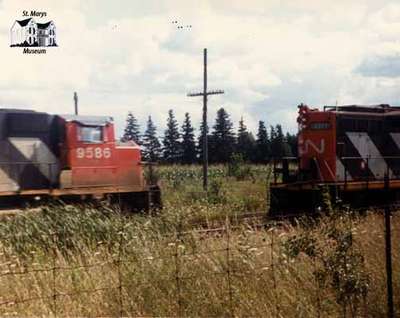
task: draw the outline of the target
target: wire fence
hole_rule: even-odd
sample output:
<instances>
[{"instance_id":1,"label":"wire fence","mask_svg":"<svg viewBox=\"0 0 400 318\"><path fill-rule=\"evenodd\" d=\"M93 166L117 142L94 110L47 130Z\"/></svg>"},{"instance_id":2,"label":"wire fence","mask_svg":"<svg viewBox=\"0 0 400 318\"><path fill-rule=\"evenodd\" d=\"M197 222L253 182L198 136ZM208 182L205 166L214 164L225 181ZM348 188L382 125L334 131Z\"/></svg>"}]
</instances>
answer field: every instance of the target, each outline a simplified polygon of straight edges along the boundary
<instances>
[{"instance_id":1,"label":"wire fence","mask_svg":"<svg viewBox=\"0 0 400 318\"><path fill-rule=\"evenodd\" d=\"M51 233L52 247L48 252L46 260L51 260L46 266L16 259L3 253L3 258L11 260L0 264L0 287L3 292L0 296L0 315L24 315L28 313L40 314L40 310L47 308L49 314L56 316L71 315L65 308L65 301L71 301L76 305L87 302L107 299L112 307L108 312L115 316L150 315L187 316L193 315L240 316L248 314L275 317L297 316L301 314L306 316L325 317L332 314L333 308L340 307L340 317L367 317L377 304L368 302L367 292L363 290L347 290L341 294L332 295L332 286L319 276L327 261L316 256L309 245L300 246L300 258L306 259L302 264L310 268L302 278L296 269L295 255L288 255L288 248L283 253L282 248L289 241L303 244L307 237L290 236L291 224L282 225L258 220L240 225L233 225L227 220L224 225L215 229L188 230L179 225L176 231L166 234L159 238L165 248L154 254L150 245L135 254L131 239L125 235L128 228L124 226L120 228L117 247L110 253L106 253L90 260L81 259L69 261L71 256L64 256L59 249L64 233ZM343 247L345 252L336 262L339 269L348 270L348 264L354 267L354 253ZM153 308L146 308L146 300L151 299L147 292L164 299L152 299L152 305L168 306L158 311ZM379 214L378 219L382 221L376 231L369 234L381 239L385 232L383 217ZM375 270L369 259L361 258L362 265L368 275L368 265ZM353 233L354 225L350 217L343 226ZM19 288L32 283L32 289L24 288L24 294L19 293ZM348 288L349 279L336 288ZM349 272L340 277L345 279L355 273ZM90 315L85 308L79 315ZM342 242L337 238L333 238L338 246ZM357 281L350 285L354 288L361 282ZM147 271L147 276L134 274ZM383 244L383 240L377 240L376 244ZM160 277L151 277L156 272ZM337 304L327 302L328 298ZM383 265L378 262L380 271ZM395 224L400 224L400 220L396 220ZM379 301L385 301L382 296Z\"/></svg>"}]
</instances>

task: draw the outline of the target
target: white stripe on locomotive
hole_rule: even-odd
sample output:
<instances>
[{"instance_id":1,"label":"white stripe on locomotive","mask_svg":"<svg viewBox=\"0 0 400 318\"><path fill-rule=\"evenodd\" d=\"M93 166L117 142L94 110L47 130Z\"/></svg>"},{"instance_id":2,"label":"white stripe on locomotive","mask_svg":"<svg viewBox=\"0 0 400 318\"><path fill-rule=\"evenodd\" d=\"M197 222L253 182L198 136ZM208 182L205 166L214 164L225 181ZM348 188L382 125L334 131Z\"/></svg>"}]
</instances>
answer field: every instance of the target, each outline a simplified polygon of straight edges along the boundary
<instances>
[{"instance_id":1,"label":"white stripe on locomotive","mask_svg":"<svg viewBox=\"0 0 400 318\"><path fill-rule=\"evenodd\" d=\"M51 183L55 183L58 181L58 177L60 168L59 160L48 147L45 143L38 138L18 137L11 137L7 140L24 156L27 163L33 163L37 168Z\"/></svg>"},{"instance_id":2,"label":"white stripe on locomotive","mask_svg":"<svg viewBox=\"0 0 400 318\"><path fill-rule=\"evenodd\" d=\"M349 173L350 172L345 173L345 168L341 160L337 157L336 158L336 181L345 181L345 180L350 181L353 179Z\"/></svg>"},{"instance_id":3,"label":"white stripe on locomotive","mask_svg":"<svg viewBox=\"0 0 400 318\"><path fill-rule=\"evenodd\" d=\"M366 162L368 158L368 167L376 179L383 179L386 171L388 167L386 162L382 155L367 133L365 132L347 132L346 134L352 143L359 153L361 158ZM390 168L388 169L389 177L393 177L394 175Z\"/></svg>"}]
</instances>

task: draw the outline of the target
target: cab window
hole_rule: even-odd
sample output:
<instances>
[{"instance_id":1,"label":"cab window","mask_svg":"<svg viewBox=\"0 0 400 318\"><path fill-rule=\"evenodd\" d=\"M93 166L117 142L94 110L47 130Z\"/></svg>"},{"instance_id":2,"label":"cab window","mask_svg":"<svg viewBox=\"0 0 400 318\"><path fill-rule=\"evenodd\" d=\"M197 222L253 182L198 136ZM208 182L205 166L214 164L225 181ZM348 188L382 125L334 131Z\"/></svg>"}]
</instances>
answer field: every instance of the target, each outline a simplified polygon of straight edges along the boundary
<instances>
[{"instance_id":1,"label":"cab window","mask_svg":"<svg viewBox=\"0 0 400 318\"><path fill-rule=\"evenodd\" d=\"M78 129L78 137L79 141L87 143L99 143L103 142L103 131L102 127L81 126Z\"/></svg>"}]
</instances>

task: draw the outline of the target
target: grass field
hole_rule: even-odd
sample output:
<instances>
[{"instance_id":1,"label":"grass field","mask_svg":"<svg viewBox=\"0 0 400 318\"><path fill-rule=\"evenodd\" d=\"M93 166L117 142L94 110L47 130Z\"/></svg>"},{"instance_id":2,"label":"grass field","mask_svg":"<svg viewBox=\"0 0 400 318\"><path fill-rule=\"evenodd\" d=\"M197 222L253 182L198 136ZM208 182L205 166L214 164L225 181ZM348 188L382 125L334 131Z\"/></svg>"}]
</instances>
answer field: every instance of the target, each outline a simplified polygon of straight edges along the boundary
<instances>
[{"instance_id":1,"label":"grass field","mask_svg":"<svg viewBox=\"0 0 400 318\"><path fill-rule=\"evenodd\" d=\"M363 216L342 213L297 225L290 224L262 227L251 224L237 224L227 221L223 230L210 233L195 227L196 222L208 223L245 212L267 210L267 188L270 171L266 166L248 166L237 169L220 166L210 167L210 191L206 196L201 187L201 167L170 166L158 168L158 176L163 188L164 210L156 215L128 215L120 213L115 207L61 206L45 207L39 212L13 216L3 216L0 225L0 316L120 316L251 316L274 317L383 317L386 309L383 217L373 212ZM398 315L400 308L400 280L399 261L400 217L394 216L393 221L393 252L395 305Z\"/></svg>"}]
</instances>

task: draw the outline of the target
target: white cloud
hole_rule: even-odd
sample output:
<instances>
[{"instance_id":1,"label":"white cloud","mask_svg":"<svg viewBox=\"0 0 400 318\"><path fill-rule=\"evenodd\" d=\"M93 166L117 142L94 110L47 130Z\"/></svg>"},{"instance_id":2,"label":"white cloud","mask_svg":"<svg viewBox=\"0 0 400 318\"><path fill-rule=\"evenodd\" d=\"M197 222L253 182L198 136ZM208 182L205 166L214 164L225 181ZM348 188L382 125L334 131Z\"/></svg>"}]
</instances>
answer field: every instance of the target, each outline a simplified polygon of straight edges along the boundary
<instances>
[{"instance_id":1,"label":"white cloud","mask_svg":"<svg viewBox=\"0 0 400 318\"><path fill-rule=\"evenodd\" d=\"M236 123L243 114L248 128L255 130L259 119L266 120L268 124L282 123L285 128L295 131L296 104L303 102L316 106L332 103L338 98L340 103L379 101L396 101L395 87L398 80L367 78L354 71L372 56L393 56L400 52L398 37L400 29L400 5L389 1L378 5L375 1L299 1L257 0L244 2L239 0L203 1L122 1L118 2L73 0L64 3L47 0L5 0L0 3L0 43L2 47L0 86L0 104L12 107L30 107L55 113L72 110L72 92L78 90L82 114L109 114L115 117L120 133L127 111L133 111L143 124L150 113L159 127L160 134L164 129L167 110L173 108L181 122L184 112L190 111L196 126L201 118L201 98L187 98L186 92L202 90L202 49L208 46L209 62L209 89L225 89L225 95L210 97L210 124L214 119L216 109L221 106L225 107ZM20 48L9 48L9 28L14 20L20 18L22 10L48 11L47 18L56 21L59 48L49 48L46 55L23 55ZM191 29L178 29L171 22L176 19L184 25L193 25Z\"/></svg>"}]
</instances>

